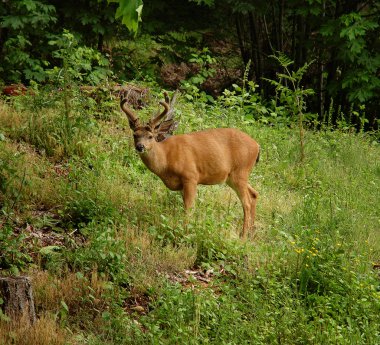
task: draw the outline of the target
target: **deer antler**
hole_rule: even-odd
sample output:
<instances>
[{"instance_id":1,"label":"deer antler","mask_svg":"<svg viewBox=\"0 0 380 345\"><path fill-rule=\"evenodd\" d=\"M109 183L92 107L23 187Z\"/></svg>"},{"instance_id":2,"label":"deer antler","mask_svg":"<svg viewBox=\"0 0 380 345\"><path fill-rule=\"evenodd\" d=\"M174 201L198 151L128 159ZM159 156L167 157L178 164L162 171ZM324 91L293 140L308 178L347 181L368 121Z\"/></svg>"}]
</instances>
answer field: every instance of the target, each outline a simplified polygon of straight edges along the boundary
<instances>
[{"instance_id":1,"label":"deer antler","mask_svg":"<svg viewBox=\"0 0 380 345\"><path fill-rule=\"evenodd\" d=\"M135 115L132 110L128 107L126 103L128 102L127 98L122 98L120 104L120 106L123 111L127 116L129 121L129 124L132 130L135 130L138 126L139 124L139 120Z\"/></svg>"},{"instance_id":2,"label":"deer antler","mask_svg":"<svg viewBox=\"0 0 380 345\"><path fill-rule=\"evenodd\" d=\"M171 100L166 92L164 92L165 102L165 103L169 105L169 109L166 115L166 118L157 126L156 131L157 135L156 136L156 140L159 142L164 140L168 137L171 136L178 126L178 122L174 120L174 105L176 101L178 94L178 90L176 90L171 99Z\"/></svg>"},{"instance_id":3,"label":"deer antler","mask_svg":"<svg viewBox=\"0 0 380 345\"><path fill-rule=\"evenodd\" d=\"M166 91L164 94L166 103L168 103L170 107L169 111L168 112L165 120L169 120L173 119L174 115L174 106L178 96L179 92L180 91L176 90L173 95L171 99L171 101Z\"/></svg>"},{"instance_id":4,"label":"deer antler","mask_svg":"<svg viewBox=\"0 0 380 345\"><path fill-rule=\"evenodd\" d=\"M156 116L156 117L149 121L150 126L154 129L169 111L170 109L170 107L167 101L169 98L166 92L164 92L164 95L165 101L160 101L159 103L165 108L162 113Z\"/></svg>"},{"instance_id":5,"label":"deer antler","mask_svg":"<svg viewBox=\"0 0 380 345\"><path fill-rule=\"evenodd\" d=\"M151 120L150 119L149 124L152 128L156 128L159 124L159 123L170 110L170 106L169 103L170 103L168 94L166 93L168 92L164 92L164 96L165 100L164 102L158 102L165 108L163 112L155 117Z\"/></svg>"}]
</instances>

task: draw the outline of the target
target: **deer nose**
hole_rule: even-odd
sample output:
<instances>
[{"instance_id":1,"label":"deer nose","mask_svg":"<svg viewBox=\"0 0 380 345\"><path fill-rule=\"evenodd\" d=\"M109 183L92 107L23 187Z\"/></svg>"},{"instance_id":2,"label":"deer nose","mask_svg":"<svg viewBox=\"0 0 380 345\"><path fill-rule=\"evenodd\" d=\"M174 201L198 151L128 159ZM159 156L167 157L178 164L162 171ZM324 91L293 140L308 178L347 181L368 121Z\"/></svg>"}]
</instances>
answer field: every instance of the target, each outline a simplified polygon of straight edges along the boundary
<instances>
[{"instance_id":1,"label":"deer nose","mask_svg":"<svg viewBox=\"0 0 380 345\"><path fill-rule=\"evenodd\" d=\"M143 144L140 143L135 146L137 147L135 147L138 152L143 152L145 148Z\"/></svg>"}]
</instances>

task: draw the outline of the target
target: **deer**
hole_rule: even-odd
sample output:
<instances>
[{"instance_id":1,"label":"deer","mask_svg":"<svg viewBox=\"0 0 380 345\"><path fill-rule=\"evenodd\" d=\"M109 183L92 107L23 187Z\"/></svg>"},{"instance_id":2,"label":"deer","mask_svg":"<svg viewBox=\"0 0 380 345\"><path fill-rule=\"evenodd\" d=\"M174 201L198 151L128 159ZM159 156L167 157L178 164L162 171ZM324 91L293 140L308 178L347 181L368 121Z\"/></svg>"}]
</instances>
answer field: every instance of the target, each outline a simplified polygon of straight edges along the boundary
<instances>
[{"instance_id":1,"label":"deer","mask_svg":"<svg viewBox=\"0 0 380 345\"><path fill-rule=\"evenodd\" d=\"M174 119L174 105L177 95L176 91L171 100L166 92L164 92L164 100L158 103L164 108L146 123L141 123L139 119L128 105L128 99L121 94L120 108L127 116L130 128L133 132L134 147L142 161L149 170L159 177L168 189L181 192L186 213L194 206L198 185L212 185L225 183L235 191L242 204L244 216L242 230L239 236L245 240L249 229L253 229L258 193L248 182L251 170L259 160L260 148L259 144L247 134L237 129L231 128L217 128L182 134L172 135L178 124Z\"/></svg>"}]
</instances>

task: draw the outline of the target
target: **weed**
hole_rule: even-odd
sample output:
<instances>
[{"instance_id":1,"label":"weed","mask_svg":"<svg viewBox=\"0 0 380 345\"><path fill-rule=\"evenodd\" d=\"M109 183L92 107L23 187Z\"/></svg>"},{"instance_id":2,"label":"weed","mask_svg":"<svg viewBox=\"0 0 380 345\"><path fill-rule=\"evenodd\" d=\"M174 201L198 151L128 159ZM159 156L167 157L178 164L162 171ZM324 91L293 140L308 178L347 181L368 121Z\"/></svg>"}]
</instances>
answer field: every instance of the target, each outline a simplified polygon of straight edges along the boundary
<instances>
[{"instance_id":1,"label":"weed","mask_svg":"<svg viewBox=\"0 0 380 345\"><path fill-rule=\"evenodd\" d=\"M28 253L26 249L25 239L26 237L23 233L19 234L15 233L11 225L7 223L3 224L0 224L0 270L9 270L11 273L16 275L30 263L32 259Z\"/></svg>"},{"instance_id":2,"label":"weed","mask_svg":"<svg viewBox=\"0 0 380 345\"><path fill-rule=\"evenodd\" d=\"M296 114L298 117L299 134L300 146L300 161L303 162L305 157L304 146L304 121L306 106L305 97L314 94L313 89L303 89L300 84L303 76L312 63L313 62L307 63L296 71L290 71L288 67L295 62L292 61L282 53L278 53L278 55L272 55L271 57L278 61L283 69L285 70L285 73L277 73L278 81L267 79L272 85L276 87L276 91L279 95L279 99L280 103L285 104L291 114ZM289 82L290 86L287 86Z\"/></svg>"}]
</instances>

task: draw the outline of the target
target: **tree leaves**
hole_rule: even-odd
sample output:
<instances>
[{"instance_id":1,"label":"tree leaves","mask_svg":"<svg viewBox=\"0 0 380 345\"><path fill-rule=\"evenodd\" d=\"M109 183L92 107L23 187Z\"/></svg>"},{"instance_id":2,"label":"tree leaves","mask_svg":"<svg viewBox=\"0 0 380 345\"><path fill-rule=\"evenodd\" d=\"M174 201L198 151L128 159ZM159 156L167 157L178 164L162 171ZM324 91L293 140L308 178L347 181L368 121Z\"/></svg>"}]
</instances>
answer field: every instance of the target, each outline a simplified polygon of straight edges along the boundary
<instances>
[{"instance_id":1,"label":"tree leaves","mask_svg":"<svg viewBox=\"0 0 380 345\"><path fill-rule=\"evenodd\" d=\"M11 28L15 30L22 28L24 25L24 23L21 16L8 16L4 18L3 18L1 26L5 28Z\"/></svg>"},{"instance_id":2,"label":"tree leaves","mask_svg":"<svg viewBox=\"0 0 380 345\"><path fill-rule=\"evenodd\" d=\"M56 17L54 17L55 11L55 7L51 5L48 5L38 1L32 0L23 0L18 2L14 2L11 7L8 14L1 17L1 22L0 26L4 28L9 28L15 30L23 29L23 28L31 26L33 28L40 29L52 23L56 22Z\"/></svg>"},{"instance_id":3,"label":"tree leaves","mask_svg":"<svg viewBox=\"0 0 380 345\"><path fill-rule=\"evenodd\" d=\"M135 34L136 34L138 29L138 25L141 20L142 11L143 7L143 3L142 0L107 0L110 2L119 3L119 6L116 11L115 18L121 18L123 24L126 25L129 30Z\"/></svg>"}]
</instances>

